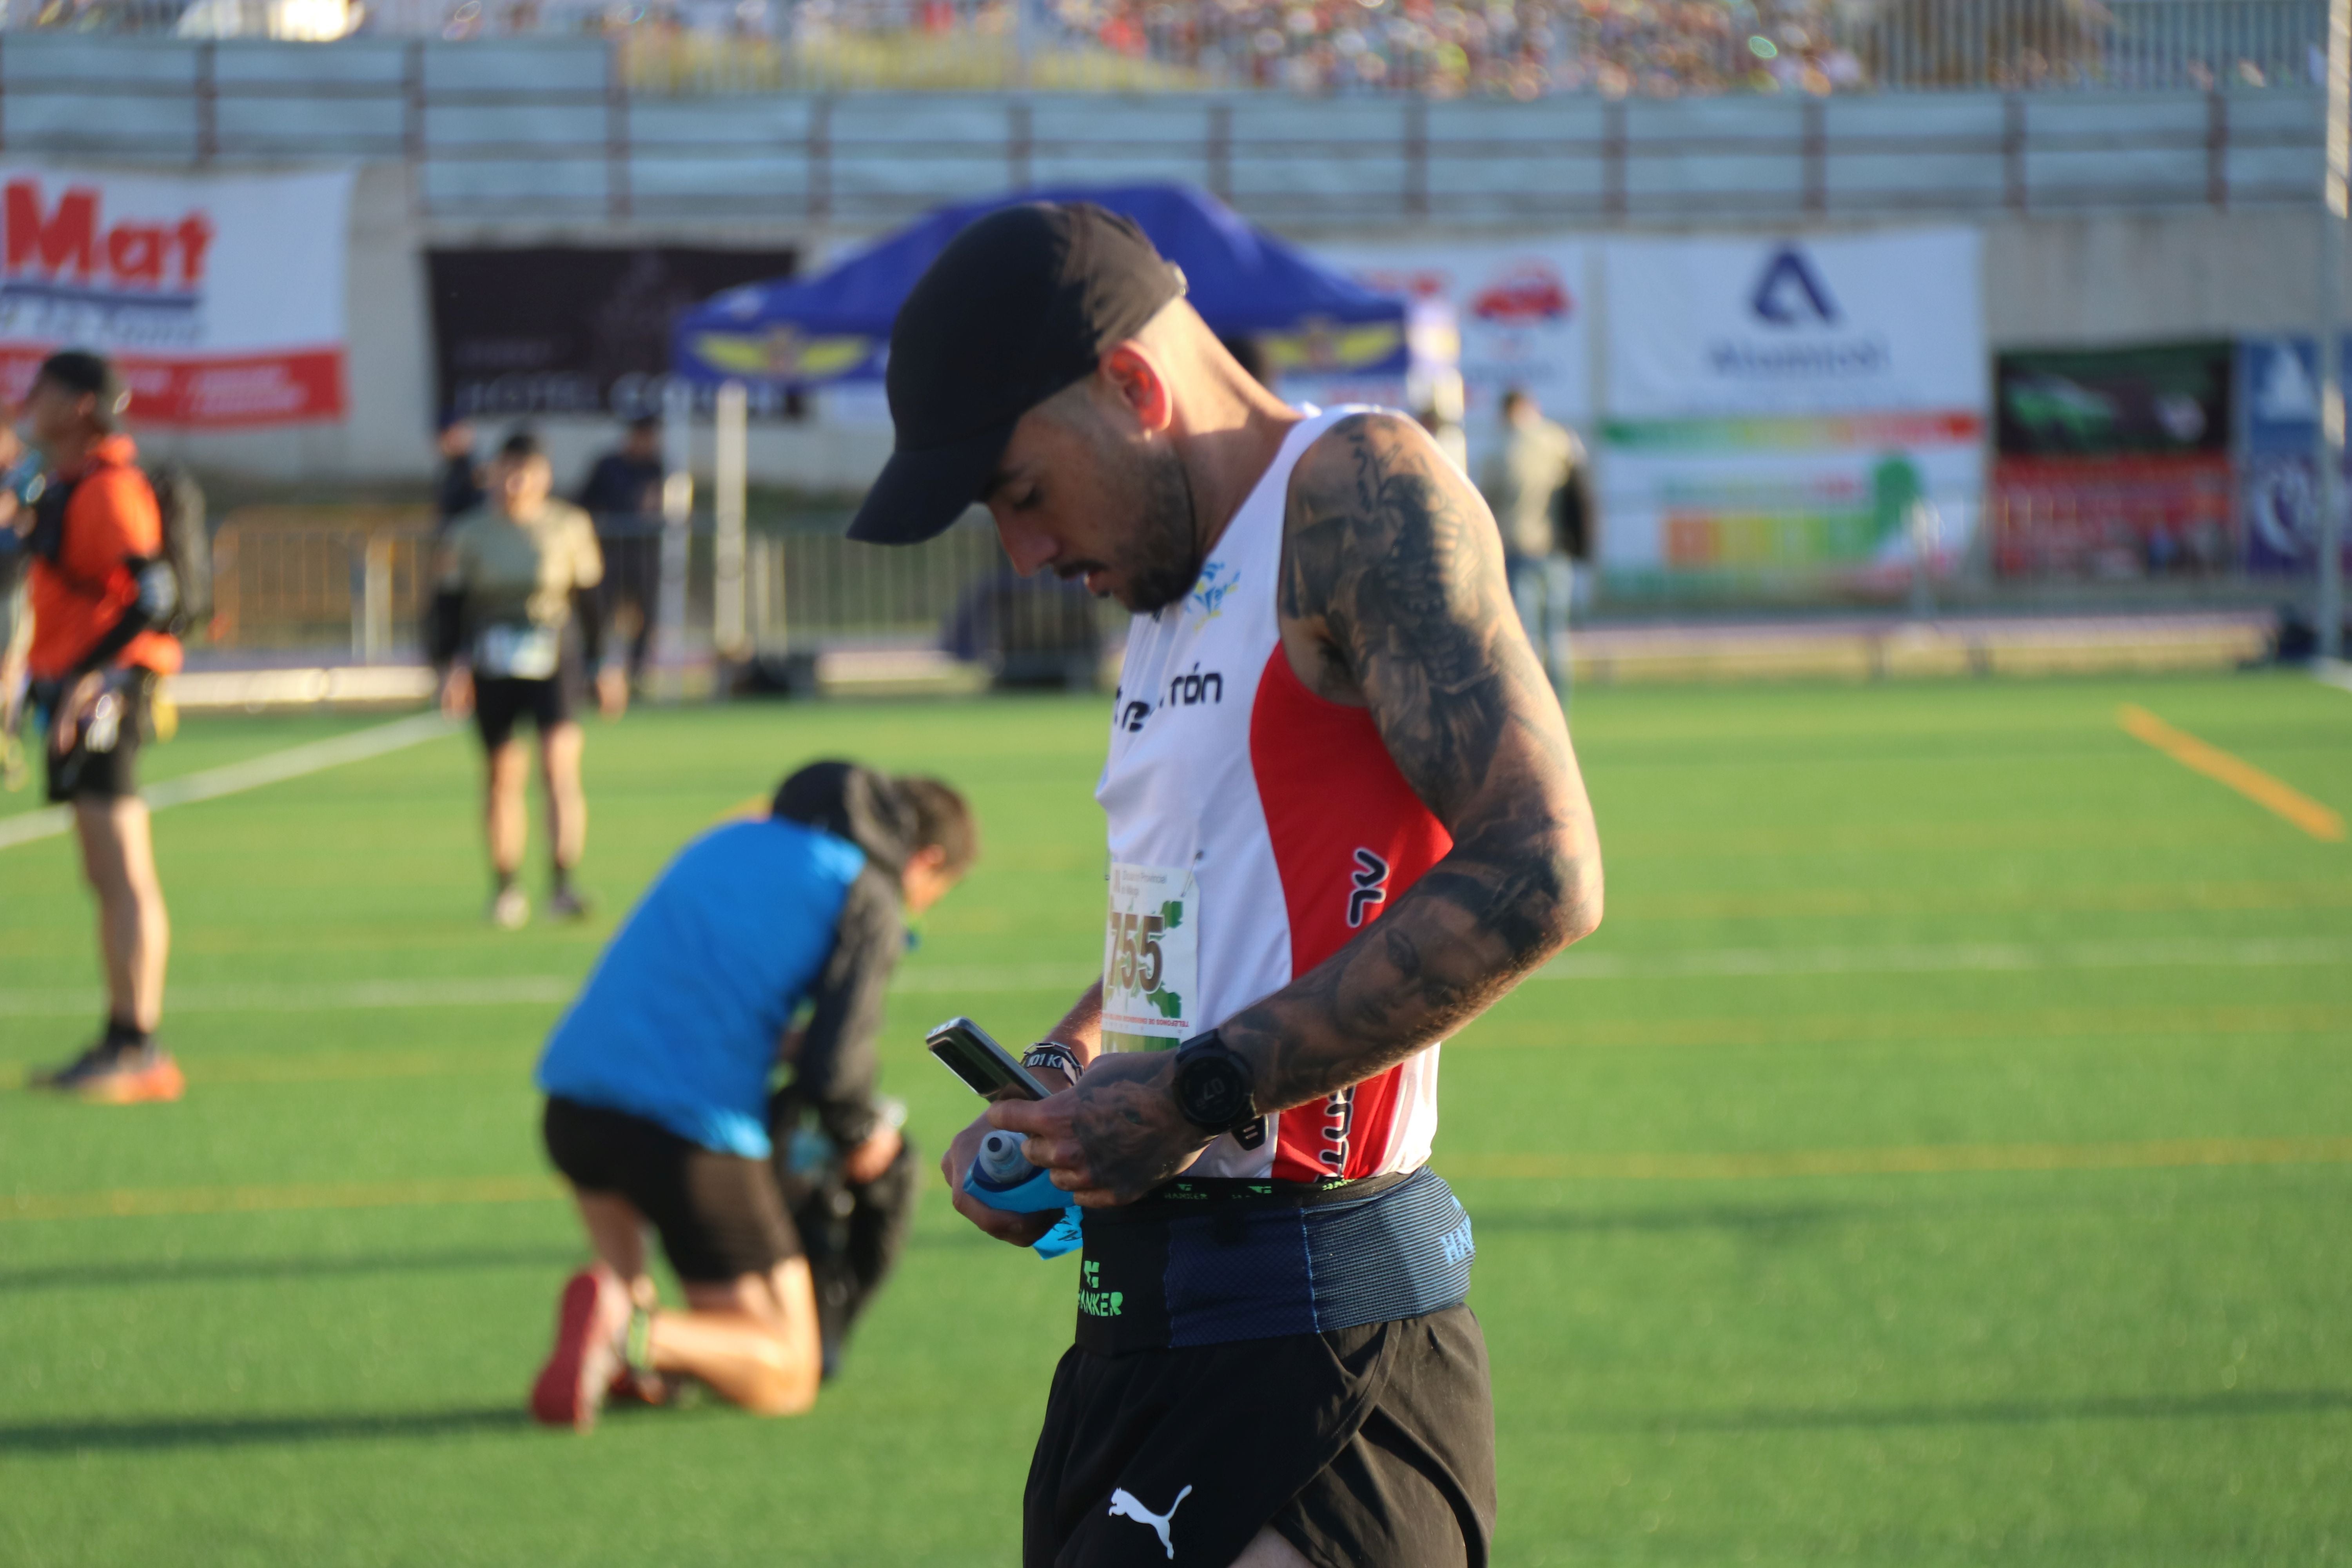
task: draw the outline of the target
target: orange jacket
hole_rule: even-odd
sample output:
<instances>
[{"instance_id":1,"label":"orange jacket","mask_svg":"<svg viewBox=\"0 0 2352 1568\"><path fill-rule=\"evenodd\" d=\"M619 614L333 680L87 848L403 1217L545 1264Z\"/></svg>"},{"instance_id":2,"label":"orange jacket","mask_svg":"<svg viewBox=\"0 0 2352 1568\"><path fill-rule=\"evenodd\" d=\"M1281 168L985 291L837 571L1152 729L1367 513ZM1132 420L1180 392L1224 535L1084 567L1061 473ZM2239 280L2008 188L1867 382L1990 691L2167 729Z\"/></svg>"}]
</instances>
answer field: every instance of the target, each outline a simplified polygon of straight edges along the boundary
<instances>
[{"instance_id":1,"label":"orange jacket","mask_svg":"<svg viewBox=\"0 0 2352 1568\"><path fill-rule=\"evenodd\" d=\"M33 630L27 666L34 679L55 679L69 674L139 595L136 579L125 562L131 557L152 557L163 552L162 521L153 490L135 463L135 448L129 437L118 435L104 437L77 468L56 475L52 482L71 485L57 562L35 555L27 575ZM114 661L120 667L141 667L163 675L179 670L183 653L177 639L157 629L134 637Z\"/></svg>"}]
</instances>

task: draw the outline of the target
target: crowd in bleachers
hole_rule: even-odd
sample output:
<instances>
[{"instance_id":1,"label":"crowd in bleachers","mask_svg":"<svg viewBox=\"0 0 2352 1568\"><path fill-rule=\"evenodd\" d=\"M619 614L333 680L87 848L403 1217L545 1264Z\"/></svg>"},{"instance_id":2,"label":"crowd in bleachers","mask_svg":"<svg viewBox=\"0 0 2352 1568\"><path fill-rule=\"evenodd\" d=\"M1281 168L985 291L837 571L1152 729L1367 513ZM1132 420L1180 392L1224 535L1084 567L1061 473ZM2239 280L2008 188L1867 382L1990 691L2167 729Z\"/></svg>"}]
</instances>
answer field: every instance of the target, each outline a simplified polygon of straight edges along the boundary
<instances>
[{"instance_id":1,"label":"crowd in bleachers","mask_svg":"<svg viewBox=\"0 0 2352 1568\"><path fill-rule=\"evenodd\" d=\"M1864 85L1864 64L1838 37L1832 0L1031 0L1030 45L1040 52L1075 50L1134 59L1199 76L1204 85L1280 89L1318 94L1409 90L1437 96L1490 95L1526 99L1559 92L1658 96L1744 90L1828 92ZM951 0L804 0L795 16L800 26L829 33L1012 34L1019 24L1011 0L972 5Z\"/></svg>"}]
</instances>

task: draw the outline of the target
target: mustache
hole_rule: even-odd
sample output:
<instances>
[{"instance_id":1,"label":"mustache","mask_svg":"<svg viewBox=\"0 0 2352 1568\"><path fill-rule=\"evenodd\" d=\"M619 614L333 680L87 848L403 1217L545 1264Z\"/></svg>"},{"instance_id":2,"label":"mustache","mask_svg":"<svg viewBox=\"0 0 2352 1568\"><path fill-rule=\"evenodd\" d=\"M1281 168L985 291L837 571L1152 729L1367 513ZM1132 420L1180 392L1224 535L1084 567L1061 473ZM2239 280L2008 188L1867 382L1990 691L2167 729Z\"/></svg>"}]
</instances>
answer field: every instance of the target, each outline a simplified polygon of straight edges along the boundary
<instances>
[{"instance_id":1,"label":"mustache","mask_svg":"<svg viewBox=\"0 0 2352 1568\"><path fill-rule=\"evenodd\" d=\"M1090 560L1081 560L1076 562L1057 563L1053 567L1055 574L1063 581L1066 582L1078 580L1091 572L1108 570L1107 563Z\"/></svg>"}]
</instances>

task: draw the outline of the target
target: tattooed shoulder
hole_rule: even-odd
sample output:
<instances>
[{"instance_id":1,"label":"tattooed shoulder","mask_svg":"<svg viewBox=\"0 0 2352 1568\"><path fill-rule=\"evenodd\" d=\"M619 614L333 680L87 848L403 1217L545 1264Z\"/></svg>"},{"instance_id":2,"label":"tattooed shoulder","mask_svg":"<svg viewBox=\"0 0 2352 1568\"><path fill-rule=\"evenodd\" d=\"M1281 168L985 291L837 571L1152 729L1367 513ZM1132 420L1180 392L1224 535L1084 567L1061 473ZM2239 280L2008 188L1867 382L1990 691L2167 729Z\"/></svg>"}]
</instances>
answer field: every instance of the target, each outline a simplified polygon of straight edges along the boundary
<instances>
[{"instance_id":1,"label":"tattooed shoulder","mask_svg":"<svg viewBox=\"0 0 2352 1568\"><path fill-rule=\"evenodd\" d=\"M1500 737L1524 705L1558 707L1517 626L1505 576L1499 532L1479 493L1416 425L1396 415L1368 414L1337 423L1309 447L1292 480L1286 519L1281 607L1285 642L1301 676L1322 696L1369 706L1402 770L1433 808L1479 777Z\"/></svg>"}]
</instances>

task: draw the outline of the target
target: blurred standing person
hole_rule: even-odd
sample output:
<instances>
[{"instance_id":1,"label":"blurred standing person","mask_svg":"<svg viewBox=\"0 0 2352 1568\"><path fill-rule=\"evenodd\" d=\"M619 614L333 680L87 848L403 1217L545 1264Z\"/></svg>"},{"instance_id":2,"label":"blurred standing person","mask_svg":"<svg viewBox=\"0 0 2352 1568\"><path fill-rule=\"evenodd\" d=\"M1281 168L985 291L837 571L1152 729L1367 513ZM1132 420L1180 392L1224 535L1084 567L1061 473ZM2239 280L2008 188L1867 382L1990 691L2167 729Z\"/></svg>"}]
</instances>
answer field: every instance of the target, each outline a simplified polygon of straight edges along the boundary
<instances>
[{"instance_id":1,"label":"blurred standing person","mask_svg":"<svg viewBox=\"0 0 2352 1568\"><path fill-rule=\"evenodd\" d=\"M109 1006L103 1035L73 1062L35 1076L32 1083L108 1103L178 1100L184 1088L181 1068L153 1038L161 1018L170 934L168 914L154 862L148 809L138 795L134 766L156 679L181 668L181 645L163 629L177 605L177 584L165 558L162 511L129 437L118 427L130 396L110 363L90 353L66 351L50 355L37 372L24 407L32 437L48 462L47 482L34 504L26 576L32 634L27 651L32 704L47 721L47 798L71 807L86 878L96 898Z\"/></svg>"},{"instance_id":2,"label":"blurred standing person","mask_svg":"<svg viewBox=\"0 0 2352 1568\"><path fill-rule=\"evenodd\" d=\"M609 719L625 711L628 690L619 669L603 668L602 557L586 514L551 496L551 468L535 436L519 430L509 437L488 471L488 502L452 522L441 538L436 561L437 589L429 620L427 649L441 676L441 705L452 718L472 713L486 754L485 822L495 889L488 917L502 929L517 929L529 921L529 900L517 883L527 836L527 757L514 731L525 715L533 722L546 800L552 868L549 910L561 919L582 919L590 911L572 879L585 844L586 810L580 773L583 736L572 712L577 692L591 671L598 710Z\"/></svg>"},{"instance_id":3,"label":"blurred standing person","mask_svg":"<svg viewBox=\"0 0 2352 1568\"><path fill-rule=\"evenodd\" d=\"M616 630L629 638L625 671L632 689L640 691L655 626L659 589L663 492L666 472L662 456L662 421L657 416L643 415L629 422L621 446L598 458L579 494L579 504L593 519L604 561L604 606Z\"/></svg>"},{"instance_id":4,"label":"blurred standing person","mask_svg":"<svg viewBox=\"0 0 2352 1568\"><path fill-rule=\"evenodd\" d=\"M1570 679L1567 646L1574 573L1562 526L1570 512L1560 493L1578 484L1585 458L1575 434L1544 418L1535 399L1521 387L1506 391L1500 405L1505 429L1503 444L1483 465L1479 486L1501 529L1509 584L1518 616L1555 688L1565 690ZM1572 508L1580 532L1582 526L1580 505Z\"/></svg>"},{"instance_id":5,"label":"blurred standing person","mask_svg":"<svg viewBox=\"0 0 2352 1568\"><path fill-rule=\"evenodd\" d=\"M441 460L436 485L436 531L482 505L485 499L480 468L476 458L476 432L472 423L460 416L451 415L444 417L436 435L436 450Z\"/></svg>"},{"instance_id":6,"label":"blurred standing person","mask_svg":"<svg viewBox=\"0 0 2352 1568\"><path fill-rule=\"evenodd\" d=\"M32 505L47 483L39 453L26 447L13 427L0 423L0 786L11 791L20 788L28 775L19 735L26 707L26 670L31 630L24 579L27 539L33 521Z\"/></svg>"}]
</instances>

